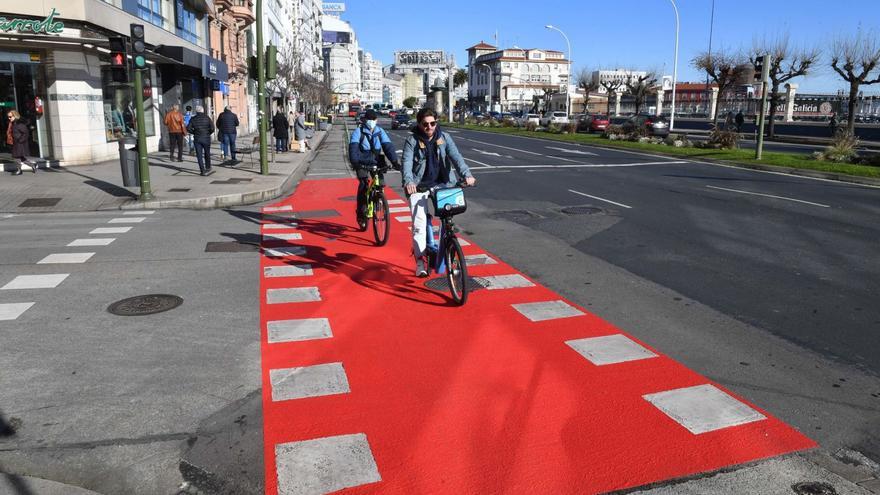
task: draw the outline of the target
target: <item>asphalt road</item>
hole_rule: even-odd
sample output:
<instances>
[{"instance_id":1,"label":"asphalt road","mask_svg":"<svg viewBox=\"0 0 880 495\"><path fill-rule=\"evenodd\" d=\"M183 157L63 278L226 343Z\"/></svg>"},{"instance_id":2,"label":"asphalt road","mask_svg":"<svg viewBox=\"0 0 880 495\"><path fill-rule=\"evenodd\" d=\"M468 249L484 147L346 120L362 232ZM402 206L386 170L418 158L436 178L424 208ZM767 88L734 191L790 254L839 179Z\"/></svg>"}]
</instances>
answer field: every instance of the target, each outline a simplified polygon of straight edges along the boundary
<instances>
[{"instance_id":1,"label":"asphalt road","mask_svg":"<svg viewBox=\"0 0 880 495\"><path fill-rule=\"evenodd\" d=\"M459 222L473 231L476 240L555 289L597 310L599 315L633 331L690 366L748 394L829 447L853 447L880 457L880 359L880 308L874 303L880 293L880 265L874 255L880 232L875 219L880 212L880 189L760 172L643 154L473 131L449 131L477 177L480 185L467 194L476 207ZM394 142L401 147L405 132L393 131ZM672 306L686 306L684 314L671 314ZM743 373L757 373L753 379L744 379Z\"/></svg>"}]
</instances>

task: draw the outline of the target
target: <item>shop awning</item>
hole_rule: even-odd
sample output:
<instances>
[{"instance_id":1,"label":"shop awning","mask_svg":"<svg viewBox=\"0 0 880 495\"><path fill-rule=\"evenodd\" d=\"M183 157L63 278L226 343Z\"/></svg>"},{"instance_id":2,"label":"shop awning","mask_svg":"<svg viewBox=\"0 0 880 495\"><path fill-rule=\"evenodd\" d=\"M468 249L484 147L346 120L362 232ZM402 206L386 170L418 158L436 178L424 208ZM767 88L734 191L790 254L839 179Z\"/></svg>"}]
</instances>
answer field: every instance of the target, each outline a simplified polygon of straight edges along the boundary
<instances>
[{"instance_id":1,"label":"shop awning","mask_svg":"<svg viewBox=\"0 0 880 495\"><path fill-rule=\"evenodd\" d=\"M199 69L203 69L203 55L199 53L181 46L173 46L161 45L154 48L156 53L174 61L180 64Z\"/></svg>"}]
</instances>

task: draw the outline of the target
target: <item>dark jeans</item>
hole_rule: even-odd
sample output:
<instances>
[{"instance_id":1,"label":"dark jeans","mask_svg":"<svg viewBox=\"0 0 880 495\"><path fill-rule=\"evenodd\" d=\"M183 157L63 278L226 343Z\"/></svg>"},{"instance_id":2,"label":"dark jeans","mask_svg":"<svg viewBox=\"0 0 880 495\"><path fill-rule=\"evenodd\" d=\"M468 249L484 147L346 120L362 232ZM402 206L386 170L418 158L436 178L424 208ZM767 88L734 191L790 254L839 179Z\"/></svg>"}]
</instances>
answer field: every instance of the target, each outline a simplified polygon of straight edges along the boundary
<instances>
[{"instance_id":1,"label":"dark jeans","mask_svg":"<svg viewBox=\"0 0 880 495\"><path fill-rule=\"evenodd\" d=\"M172 159L173 161L175 148L177 149L178 156L178 160L182 160L183 145L184 137L183 133L169 133L170 155L170 159Z\"/></svg>"},{"instance_id":2,"label":"dark jeans","mask_svg":"<svg viewBox=\"0 0 880 495\"><path fill-rule=\"evenodd\" d=\"M221 148L224 158L228 155L231 156L232 161L236 159L236 153L235 146L237 135L237 133L220 133L221 143Z\"/></svg>"},{"instance_id":3,"label":"dark jeans","mask_svg":"<svg viewBox=\"0 0 880 495\"><path fill-rule=\"evenodd\" d=\"M278 152L283 151L287 151L288 149L289 138L276 138L276 151Z\"/></svg>"},{"instance_id":4,"label":"dark jeans","mask_svg":"<svg viewBox=\"0 0 880 495\"><path fill-rule=\"evenodd\" d=\"M195 150L199 167L201 173L205 173L211 169L211 162L210 151L211 143L210 138L203 138L201 139L195 138L194 141Z\"/></svg>"},{"instance_id":5,"label":"dark jeans","mask_svg":"<svg viewBox=\"0 0 880 495\"><path fill-rule=\"evenodd\" d=\"M357 218L365 218L367 203L366 193L370 178L370 174L369 170L359 169L356 172L358 180L356 211Z\"/></svg>"}]
</instances>

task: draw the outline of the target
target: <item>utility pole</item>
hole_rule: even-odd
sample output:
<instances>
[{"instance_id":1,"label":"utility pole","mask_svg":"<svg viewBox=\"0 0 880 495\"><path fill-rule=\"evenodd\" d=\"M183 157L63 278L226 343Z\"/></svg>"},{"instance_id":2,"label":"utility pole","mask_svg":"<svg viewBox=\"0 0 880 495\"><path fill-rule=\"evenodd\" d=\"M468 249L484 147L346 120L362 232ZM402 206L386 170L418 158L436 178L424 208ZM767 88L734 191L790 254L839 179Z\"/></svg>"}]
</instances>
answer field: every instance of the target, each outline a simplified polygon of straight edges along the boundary
<instances>
[{"instance_id":1,"label":"utility pole","mask_svg":"<svg viewBox=\"0 0 880 495\"><path fill-rule=\"evenodd\" d=\"M767 95L769 71L771 62L771 58L769 54L756 57L756 74L760 69L760 74L762 86L762 90L761 105L759 111L759 118L758 133L755 160L762 160L765 120L765 110L767 102Z\"/></svg>"},{"instance_id":2,"label":"utility pole","mask_svg":"<svg viewBox=\"0 0 880 495\"><path fill-rule=\"evenodd\" d=\"M267 139L268 127L265 96L266 75L265 56L263 45L263 16L262 12L263 0L256 0L257 34L256 33L257 69L257 82L259 137L260 149L260 166L262 175L268 175Z\"/></svg>"},{"instance_id":3,"label":"utility pole","mask_svg":"<svg viewBox=\"0 0 880 495\"><path fill-rule=\"evenodd\" d=\"M453 105L454 77L453 71L454 61L454 57L448 54L446 63L447 67L447 72L448 80L447 78L448 101L447 107L448 109L448 122L453 123Z\"/></svg>"}]
</instances>

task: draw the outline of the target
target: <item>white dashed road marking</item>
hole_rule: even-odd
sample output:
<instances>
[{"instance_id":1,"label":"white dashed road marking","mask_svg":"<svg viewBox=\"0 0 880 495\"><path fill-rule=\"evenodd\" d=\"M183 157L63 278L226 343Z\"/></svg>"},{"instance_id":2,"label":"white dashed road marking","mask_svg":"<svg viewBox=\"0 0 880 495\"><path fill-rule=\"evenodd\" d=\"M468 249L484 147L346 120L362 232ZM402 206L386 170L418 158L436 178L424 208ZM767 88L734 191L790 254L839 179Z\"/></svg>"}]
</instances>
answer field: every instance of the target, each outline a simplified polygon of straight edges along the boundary
<instances>
[{"instance_id":1,"label":"white dashed road marking","mask_svg":"<svg viewBox=\"0 0 880 495\"><path fill-rule=\"evenodd\" d=\"M403 223L412 222L412 218L409 216L397 216L399 217L394 217L396 221Z\"/></svg>"},{"instance_id":2,"label":"white dashed road marking","mask_svg":"<svg viewBox=\"0 0 880 495\"><path fill-rule=\"evenodd\" d=\"M556 147L546 146L547 149L549 149L575 154L582 155L597 156L597 154L592 152L585 151L579 150Z\"/></svg>"},{"instance_id":3,"label":"white dashed road marking","mask_svg":"<svg viewBox=\"0 0 880 495\"><path fill-rule=\"evenodd\" d=\"M291 303L304 302L312 302L321 300L318 287L303 287L299 288L268 289L266 294L267 304Z\"/></svg>"},{"instance_id":4,"label":"white dashed road marking","mask_svg":"<svg viewBox=\"0 0 880 495\"><path fill-rule=\"evenodd\" d=\"M407 204L406 203L404 200L400 199L389 199L388 201L389 205L403 204Z\"/></svg>"},{"instance_id":5,"label":"white dashed road marking","mask_svg":"<svg viewBox=\"0 0 880 495\"><path fill-rule=\"evenodd\" d=\"M508 275L488 276L480 277L484 282L485 287L490 290L494 290L515 288L534 287L535 284L530 281L520 274L512 274Z\"/></svg>"},{"instance_id":6,"label":"white dashed road marking","mask_svg":"<svg viewBox=\"0 0 880 495\"><path fill-rule=\"evenodd\" d=\"M585 314L577 309L560 300L548 301L530 303L512 304L513 308L530 320L534 322L571 317L582 316Z\"/></svg>"},{"instance_id":7,"label":"white dashed road marking","mask_svg":"<svg viewBox=\"0 0 880 495\"><path fill-rule=\"evenodd\" d=\"M465 258L467 265L484 265L497 264L497 261L486 254L476 254L472 255L466 255Z\"/></svg>"},{"instance_id":8,"label":"white dashed road marking","mask_svg":"<svg viewBox=\"0 0 880 495\"><path fill-rule=\"evenodd\" d=\"M694 434L699 434L766 419L765 416L727 394L711 384L707 384L644 395L643 398L659 409L665 414Z\"/></svg>"},{"instance_id":9,"label":"white dashed road marking","mask_svg":"<svg viewBox=\"0 0 880 495\"><path fill-rule=\"evenodd\" d=\"M123 212L123 215L151 215L155 213L155 210L131 210L133 211L129 211Z\"/></svg>"},{"instance_id":10,"label":"white dashed road marking","mask_svg":"<svg viewBox=\"0 0 880 495\"><path fill-rule=\"evenodd\" d=\"M298 223L294 222L288 223L272 223L262 224L262 229L265 230L292 229L298 228Z\"/></svg>"},{"instance_id":11,"label":"white dashed road marking","mask_svg":"<svg viewBox=\"0 0 880 495\"><path fill-rule=\"evenodd\" d=\"M144 221L147 217L137 217L131 216L133 217L119 217L111 219L107 223L113 224L122 223L140 223Z\"/></svg>"},{"instance_id":12,"label":"white dashed road marking","mask_svg":"<svg viewBox=\"0 0 880 495\"><path fill-rule=\"evenodd\" d=\"M328 318L310 318L306 319L271 321L267 323L268 343L290 342L329 338L333 336Z\"/></svg>"},{"instance_id":13,"label":"white dashed road marking","mask_svg":"<svg viewBox=\"0 0 880 495\"><path fill-rule=\"evenodd\" d=\"M115 234L126 233L130 231L133 227L129 226L127 227L111 227L97 228L88 233L95 235L96 234Z\"/></svg>"},{"instance_id":14,"label":"white dashed road marking","mask_svg":"<svg viewBox=\"0 0 880 495\"><path fill-rule=\"evenodd\" d=\"M612 335L566 341L569 346L595 365L600 366L650 358L658 356L622 334Z\"/></svg>"},{"instance_id":15,"label":"white dashed road marking","mask_svg":"<svg viewBox=\"0 0 880 495\"><path fill-rule=\"evenodd\" d=\"M313 272L310 264L302 264L300 265L289 265L264 267L264 276L268 278L289 277L312 276Z\"/></svg>"},{"instance_id":16,"label":"white dashed road marking","mask_svg":"<svg viewBox=\"0 0 880 495\"><path fill-rule=\"evenodd\" d=\"M408 212L410 211L409 207L392 207L390 208L389 209L389 213L397 213Z\"/></svg>"},{"instance_id":17,"label":"white dashed road marking","mask_svg":"<svg viewBox=\"0 0 880 495\"><path fill-rule=\"evenodd\" d=\"M616 202L596 196L591 195L573 190L569 189L569 192L586 197L587 197L619 206L625 208L630 209L633 207L620 203Z\"/></svg>"},{"instance_id":18,"label":"white dashed road marking","mask_svg":"<svg viewBox=\"0 0 880 495\"><path fill-rule=\"evenodd\" d=\"M357 433L275 445L276 467L279 495L314 495L335 492L343 489L381 481L377 466L365 434Z\"/></svg>"},{"instance_id":19,"label":"white dashed road marking","mask_svg":"<svg viewBox=\"0 0 880 495\"><path fill-rule=\"evenodd\" d=\"M67 247L99 246L105 246L111 244L116 238L84 238L82 239L77 239L67 244Z\"/></svg>"},{"instance_id":20,"label":"white dashed road marking","mask_svg":"<svg viewBox=\"0 0 880 495\"><path fill-rule=\"evenodd\" d=\"M514 151L520 152L533 155L544 156L540 153L534 152L532 151L515 148L510 147L496 144L477 140L470 138L467 139L470 141L486 145L493 146Z\"/></svg>"},{"instance_id":21,"label":"white dashed road marking","mask_svg":"<svg viewBox=\"0 0 880 495\"><path fill-rule=\"evenodd\" d=\"M35 304L34 302L28 302L26 303L0 303L0 321L15 320L22 314Z\"/></svg>"},{"instance_id":22,"label":"white dashed road marking","mask_svg":"<svg viewBox=\"0 0 880 495\"><path fill-rule=\"evenodd\" d=\"M84 253L64 253L50 254L41 260L36 264L65 264L84 263L94 255L94 252L86 252Z\"/></svg>"},{"instance_id":23,"label":"white dashed road marking","mask_svg":"<svg viewBox=\"0 0 880 495\"><path fill-rule=\"evenodd\" d=\"M265 249L264 254L269 257L276 257L299 256L305 255L307 251L305 247L301 246L288 246L290 247L269 248Z\"/></svg>"},{"instance_id":24,"label":"white dashed road marking","mask_svg":"<svg viewBox=\"0 0 880 495\"><path fill-rule=\"evenodd\" d=\"M290 205L283 205L281 206L274 206L264 207L262 208L262 212L271 212L288 211L292 211L294 206Z\"/></svg>"},{"instance_id":25,"label":"white dashed road marking","mask_svg":"<svg viewBox=\"0 0 880 495\"><path fill-rule=\"evenodd\" d=\"M279 241L302 240L302 235L299 233L275 233L271 234L263 234L263 241Z\"/></svg>"},{"instance_id":26,"label":"white dashed road marking","mask_svg":"<svg viewBox=\"0 0 880 495\"><path fill-rule=\"evenodd\" d=\"M349 384L342 363L337 362L303 367L270 370L270 381L272 389L272 401L281 401L348 393L350 392Z\"/></svg>"},{"instance_id":27,"label":"white dashed road marking","mask_svg":"<svg viewBox=\"0 0 880 495\"><path fill-rule=\"evenodd\" d=\"M22 275L16 277L1 288L0 290L40 289L49 288L55 288L69 276L69 274L45 274L41 275Z\"/></svg>"},{"instance_id":28,"label":"white dashed road marking","mask_svg":"<svg viewBox=\"0 0 880 495\"><path fill-rule=\"evenodd\" d=\"M783 200L816 206L825 208L829 208L832 206L792 198L748 191L732 189L721 187L706 185L707 188L732 192L749 195L759 196L764 197Z\"/></svg>"}]
</instances>

